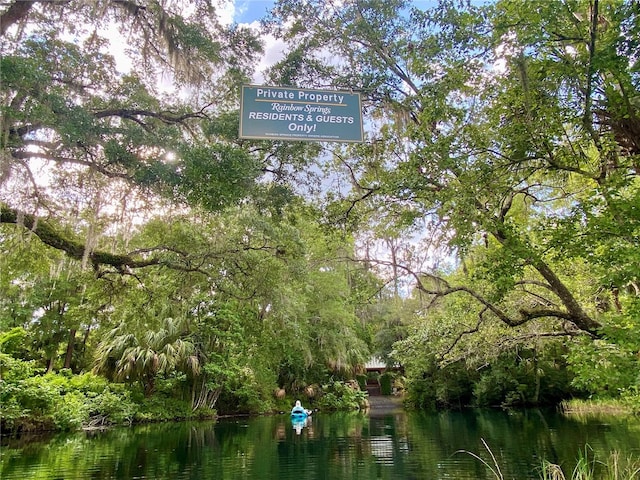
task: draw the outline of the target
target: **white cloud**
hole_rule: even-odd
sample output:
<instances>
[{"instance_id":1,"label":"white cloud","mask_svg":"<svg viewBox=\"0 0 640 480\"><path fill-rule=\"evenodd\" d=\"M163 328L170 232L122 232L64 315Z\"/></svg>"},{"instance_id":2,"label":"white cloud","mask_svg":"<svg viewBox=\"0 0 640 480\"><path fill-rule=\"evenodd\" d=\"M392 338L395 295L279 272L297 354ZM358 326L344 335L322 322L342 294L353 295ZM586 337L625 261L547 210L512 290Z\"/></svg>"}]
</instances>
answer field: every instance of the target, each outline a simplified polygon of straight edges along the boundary
<instances>
[{"instance_id":1,"label":"white cloud","mask_svg":"<svg viewBox=\"0 0 640 480\"><path fill-rule=\"evenodd\" d=\"M286 48L286 43L267 34L261 34L261 26L259 20L254 20L250 23L240 24L252 29L261 36L264 46L264 54L256 66L253 83L258 84L264 83L264 71L282 59ZM223 25L230 25L250 11L254 18L259 10L262 17L266 14L268 8L273 2L249 0L228 0L220 2L216 10L219 22ZM133 67L131 58L127 53L127 38L123 36L117 24L111 23L106 26L105 36L109 41L108 53L114 56L117 70L121 73L126 74L131 73ZM160 79L157 86L162 93L172 92L173 88L169 81Z\"/></svg>"},{"instance_id":2,"label":"white cloud","mask_svg":"<svg viewBox=\"0 0 640 480\"><path fill-rule=\"evenodd\" d=\"M265 70L272 66L284 58L285 52L287 46L285 42L270 35L263 33L261 37L264 44L264 53L257 66L256 66L253 83L258 84L263 84L265 80L264 75ZM248 26L257 32L260 32L260 26L259 22L255 21L248 25Z\"/></svg>"},{"instance_id":3,"label":"white cloud","mask_svg":"<svg viewBox=\"0 0 640 480\"><path fill-rule=\"evenodd\" d=\"M225 2L221 2L219 7L215 10L218 17L219 22L223 25L230 25L235 22L235 18L238 12L236 5L237 2L233 0L230 0Z\"/></svg>"}]
</instances>

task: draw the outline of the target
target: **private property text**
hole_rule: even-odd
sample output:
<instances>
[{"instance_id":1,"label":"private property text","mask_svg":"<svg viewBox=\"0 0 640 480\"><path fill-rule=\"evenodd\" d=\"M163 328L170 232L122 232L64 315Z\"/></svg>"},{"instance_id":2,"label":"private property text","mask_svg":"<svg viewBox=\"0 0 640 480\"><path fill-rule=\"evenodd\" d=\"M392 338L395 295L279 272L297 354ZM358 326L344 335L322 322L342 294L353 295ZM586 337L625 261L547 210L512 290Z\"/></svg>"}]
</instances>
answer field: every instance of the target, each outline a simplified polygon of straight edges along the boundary
<instances>
[{"instance_id":1,"label":"private property text","mask_svg":"<svg viewBox=\"0 0 640 480\"><path fill-rule=\"evenodd\" d=\"M301 140L314 141L339 141L362 142L362 118L359 94L335 91L256 86L242 86L240 138Z\"/></svg>"},{"instance_id":2,"label":"private property text","mask_svg":"<svg viewBox=\"0 0 640 480\"><path fill-rule=\"evenodd\" d=\"M344 96L336 93L314 92L301 90L297 91L291 91L279 89L274 90L266 88L258 88L256 92L256 99L284 100L308 102L327 102L343 104Z\"/></svg>"}]
</instances>

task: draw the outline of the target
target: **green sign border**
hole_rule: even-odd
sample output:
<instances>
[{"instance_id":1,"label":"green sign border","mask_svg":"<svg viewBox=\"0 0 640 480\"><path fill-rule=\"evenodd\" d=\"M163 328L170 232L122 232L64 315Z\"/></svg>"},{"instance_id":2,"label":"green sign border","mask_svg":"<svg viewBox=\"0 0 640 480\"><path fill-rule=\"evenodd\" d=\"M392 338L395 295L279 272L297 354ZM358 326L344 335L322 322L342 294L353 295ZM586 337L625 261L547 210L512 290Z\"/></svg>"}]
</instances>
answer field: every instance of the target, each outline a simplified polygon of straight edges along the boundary
<instances>
[{"instance_id":1,"label":"green sign border","mask_svg":"<svg viewBox=\"0 0 640 480\"><path fill-rule=\"evenodd\" d=\"M248 139L360 143L364 141L361 100L360 93L332 90L302 89L291 87L281 87L258 85L243 85L241 93L239 137Z\"/></svg>"}]
</instances>

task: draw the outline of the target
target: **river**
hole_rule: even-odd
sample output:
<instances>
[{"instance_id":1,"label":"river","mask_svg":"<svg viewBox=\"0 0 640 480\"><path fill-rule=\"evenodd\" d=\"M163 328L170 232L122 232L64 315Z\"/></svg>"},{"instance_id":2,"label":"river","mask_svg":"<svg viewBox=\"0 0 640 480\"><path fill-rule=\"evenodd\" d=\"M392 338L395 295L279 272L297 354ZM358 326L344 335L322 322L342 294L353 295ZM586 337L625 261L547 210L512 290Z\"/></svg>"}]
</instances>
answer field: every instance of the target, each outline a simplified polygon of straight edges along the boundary
<instances>
[{"instance_id":1,"label":"river","mask_svg":"<svg viewBox=\"0 0 640 480\"><path fill-rule=\"evenodd\" d=\"M379 479L492 479L497 477L474 454L481 457L506 479L539 479L542 459L563 465L568 478L580 454L605 462L612 451L620 452L623 457L634 456L640 459L640 419L632 417L604 416L577 417L536 410L508 412L497 410L469 410L460 412L425 412L315 413L306 425L293 425L288 415L221 419L217 422L169 423L56 435L49 438L2 439L0 474L1 480L72 479L160 479L182 480L227 479L328 479L332 480Z\"/></svg>"}]
</instances>

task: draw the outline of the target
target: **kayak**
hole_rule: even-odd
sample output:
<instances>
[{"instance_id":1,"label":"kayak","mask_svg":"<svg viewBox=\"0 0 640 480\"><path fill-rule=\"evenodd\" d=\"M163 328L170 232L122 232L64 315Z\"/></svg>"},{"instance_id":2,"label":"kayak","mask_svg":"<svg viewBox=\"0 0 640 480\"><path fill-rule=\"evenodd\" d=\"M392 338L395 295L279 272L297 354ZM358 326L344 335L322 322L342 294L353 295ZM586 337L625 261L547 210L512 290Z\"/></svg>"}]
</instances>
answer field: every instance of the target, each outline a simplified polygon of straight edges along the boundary
<instances>
[{"instance_id":1,"label":"kayak","mask_svg":"<svg viewBox=\"0 0 640 480\"><path fill-rule=\"evenodd\" d=\"M306 412L299 411L301 412L292 412L290 417L292 426L296 433L296 434L300 435L303 429L309 425L311 421L311 416Z\"/></svg>"},{"instance_id":2,"label":"kayak","mask_svg":"<svg viewBox=\"0 0 640 480\"><path fill-rule=\"evenodd\" d=\"M299 407L294 407L291 412L291 418L303 419L309 416L311 412L303 408Z\"/></svg>"}]
</instances>

